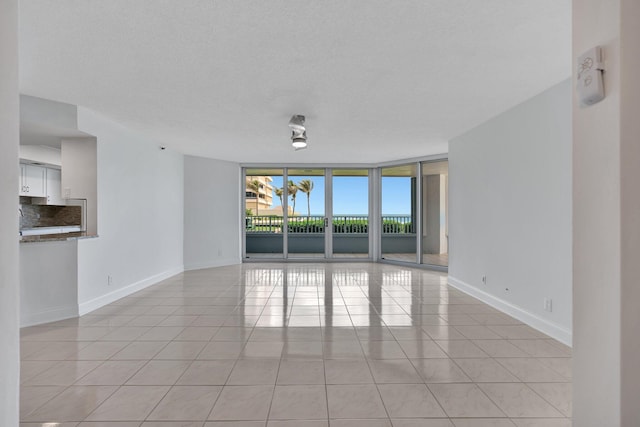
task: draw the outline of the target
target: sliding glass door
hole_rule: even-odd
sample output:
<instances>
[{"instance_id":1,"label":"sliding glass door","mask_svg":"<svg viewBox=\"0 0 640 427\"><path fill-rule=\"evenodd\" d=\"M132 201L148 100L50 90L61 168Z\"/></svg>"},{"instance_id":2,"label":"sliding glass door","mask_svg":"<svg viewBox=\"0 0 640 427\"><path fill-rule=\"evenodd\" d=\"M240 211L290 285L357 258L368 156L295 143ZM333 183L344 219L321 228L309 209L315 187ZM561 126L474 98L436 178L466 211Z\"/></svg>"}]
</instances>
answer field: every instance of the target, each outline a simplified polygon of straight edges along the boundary
<instances>
[{"instance_id":1,"label":"sliding glass door","mask_svg":"<svg viewBox=\"0 0 640 427\"><path fill-rule=\"evenodd\" d=\"M245 180L244 206L245 244L246 259L278 259L307 258L312 259L325 258L326 250L325 236L328 220L325 211L325 168L308 169L278 168L248 168L244 170Z\"/></svg>"}]
</instances>

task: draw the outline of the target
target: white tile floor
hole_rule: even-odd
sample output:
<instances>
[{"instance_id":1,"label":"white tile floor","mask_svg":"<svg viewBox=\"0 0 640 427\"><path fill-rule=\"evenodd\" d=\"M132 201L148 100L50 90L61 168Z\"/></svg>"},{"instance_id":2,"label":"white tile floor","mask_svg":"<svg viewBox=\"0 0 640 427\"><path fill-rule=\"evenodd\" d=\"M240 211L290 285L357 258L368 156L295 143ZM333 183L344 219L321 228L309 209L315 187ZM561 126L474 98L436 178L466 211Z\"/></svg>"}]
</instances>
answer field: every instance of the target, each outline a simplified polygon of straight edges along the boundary
<instances>
[{"instance_id":1,"label":"white tile floor","mask_svg":"<svg viewBox=\"0 0 640 427\"><path fill-rule=\"evenodd\" d=\"M571 352L567 347L447 285L445 274L389 265L364 263L320 264L249 264L184 273L77 319L22 329L21 418L23 427L364 427L567 427L571 425Z\"/></svg>"}]
</instances>

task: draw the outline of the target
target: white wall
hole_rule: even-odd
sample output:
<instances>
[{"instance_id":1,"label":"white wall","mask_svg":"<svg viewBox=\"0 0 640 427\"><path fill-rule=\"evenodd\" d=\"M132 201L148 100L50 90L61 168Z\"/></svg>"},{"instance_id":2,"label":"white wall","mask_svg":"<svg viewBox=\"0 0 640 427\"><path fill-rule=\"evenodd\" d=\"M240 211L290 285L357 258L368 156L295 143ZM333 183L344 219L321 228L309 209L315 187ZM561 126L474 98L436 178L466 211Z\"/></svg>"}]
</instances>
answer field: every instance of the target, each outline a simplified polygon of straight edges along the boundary
<instances>
[{"instance_id":1,"label":"white wall","mask_svg":"<svg viewBox=\"0 0 640 427\"><path fill-rule=\"evenodd\" d=\"M240 207L241 177L240 166L236 163L189 156L185 156L184 198L185 202L184 231L184 259L185 269L196 269L241 263L240 227L241 217Z\"/></svg>"},{"instance_id":2,"label":"white wall","mask_svg":"<svg viewBox=\"0 0 640 427\"><path fill-rule=\"evenodd\" d=\"M83 108L78 108L78 128L97 137L98 223L99 238L78 240L78 303L82 314L178 273L183 270L183 155L169 150L160 150L159 143L146 139L98 114ZM112 277L112 285L108 285L108 276Z\"/></svg>"},{"instance_id":3,"label":"white wall","mask_svg":"<svg viewBox=\"0 0 640 427\"><path fill-rule=\"evenodd\" d=\"M570 345L572 324L571 225L571 86L568 80L500 115L450 142L449 147L449 237L450 249L449 270L450 282ZM553 312L545 312L544 297L553 299ZM485 286L481 283L484 275L488 278Z\"/></svg>"},{"instance_id":4,"label":"white wall","mask_svg":"<svg viewBox=\"0 0 640 427\"><path fill-rule=\"evenodd\" d=\"M17 194L19 170L18 165L19 121L18 56L18 0L0 1L0 173L0 427L18 427L19 375L19 286L18 259L18 218L17 213L18 205Z\"/></svg>"},{"instance_id":5,"label":"white wall","mask_svg":"<svg viewBox=\"0 0 640 427\"><path fill-rule=\"evenodd\" d=\"M86 199L86 230L87 234L93 236L98 234L97 221L97 149L96 138L91 137L87 138L83 138L61 139L61 181L62 197L72 199Z\"/></svg>"},{"instance_id":6,"label":"white wall","mask_svg":"<svg viewBox=\"0 0 640 427\"><path fill-rule=\"evenodd\" d=\"M640 3L636 0L573 0L573 58L595 45L602 46L606 71L604 75L605 100L588 108L581 108L574 99L573 120L574 142L573 146L574 178L573 240L574 320L574 382L573 393L574 425L582 427L637 427L640 419L638 400L640 392L640 312L638 305L640 298L640 193L637 186L640 181L640 83L637 78L640 61Z\"/></svg>"},{"instance_id":7,"label":"white wall","mask_svg":"<svg viewBox=\"0 0 640 427\"><path fill-rule=\"evenodd\" d=\"M20 307L21 327L44 323L77 316L78 312L77 297L77 240L67 241L33 242L20 244Z\"/></svg>"}]
</instances>

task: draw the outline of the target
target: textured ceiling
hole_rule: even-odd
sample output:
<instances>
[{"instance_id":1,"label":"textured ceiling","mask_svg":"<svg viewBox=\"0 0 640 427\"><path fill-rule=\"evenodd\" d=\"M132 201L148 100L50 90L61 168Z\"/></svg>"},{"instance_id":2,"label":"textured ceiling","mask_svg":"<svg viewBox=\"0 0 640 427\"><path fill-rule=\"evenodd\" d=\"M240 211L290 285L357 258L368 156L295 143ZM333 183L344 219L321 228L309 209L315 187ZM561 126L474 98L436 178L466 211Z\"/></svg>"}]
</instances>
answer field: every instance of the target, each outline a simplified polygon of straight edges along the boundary
<instances>
[{"instance_id":1,"label":"textured ceiling","mask_svg":"<svg viewBox=\"0 0 640 427\"><path fill-rule=\"evenodd\" d=\"M377 162L447 152L447 141L570 76L571 0L324 0L108 0L21 0L21 89L24 94L85 106L183 153L244 162ZM288 121L292 114L306 114L309 149L296 152L290 147Z\"/></svg>"}]
</instances>

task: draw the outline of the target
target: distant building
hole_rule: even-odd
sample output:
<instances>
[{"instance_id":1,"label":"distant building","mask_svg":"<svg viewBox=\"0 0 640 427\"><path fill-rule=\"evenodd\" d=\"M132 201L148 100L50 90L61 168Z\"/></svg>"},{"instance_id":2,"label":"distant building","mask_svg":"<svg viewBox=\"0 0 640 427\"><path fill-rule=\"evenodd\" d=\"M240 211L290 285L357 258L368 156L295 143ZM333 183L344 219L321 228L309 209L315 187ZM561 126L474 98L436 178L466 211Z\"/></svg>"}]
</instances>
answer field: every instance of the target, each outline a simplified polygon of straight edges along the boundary
<instances>
[{"instance_id":1,"label":"distant building","mask_svg":"<svg viewBox=\"0 0 640 427\"><path fill-rule=\"evenodd\" d=\"M273 179L269 176L247 176L245 188L245 208L250 209L253 214L266 214L271 208L273 204L273 188L272 183ZM255 190L250 189L250 183L256 179L259 183L259 191L256 195Z\"/></svg>"},{"instance_id":2,"label":"distant building","mask_svg":"<svg viewBox=\"0 0 640 427\"><path fill-rule=\"evenodd\" d=\"M272 183L273 179L269 176L246 176L245 193L245 208L251 210L252 215L271 216L283 216L283 209L280 203L273 207L274 189ZM256 193L248 187L252 180L257 180L260 184L260 188L257 197L257 205L258 209L256 209ZM292 215L292 206L288 206L289 215Z\"/></svg>"}]
</instances>

